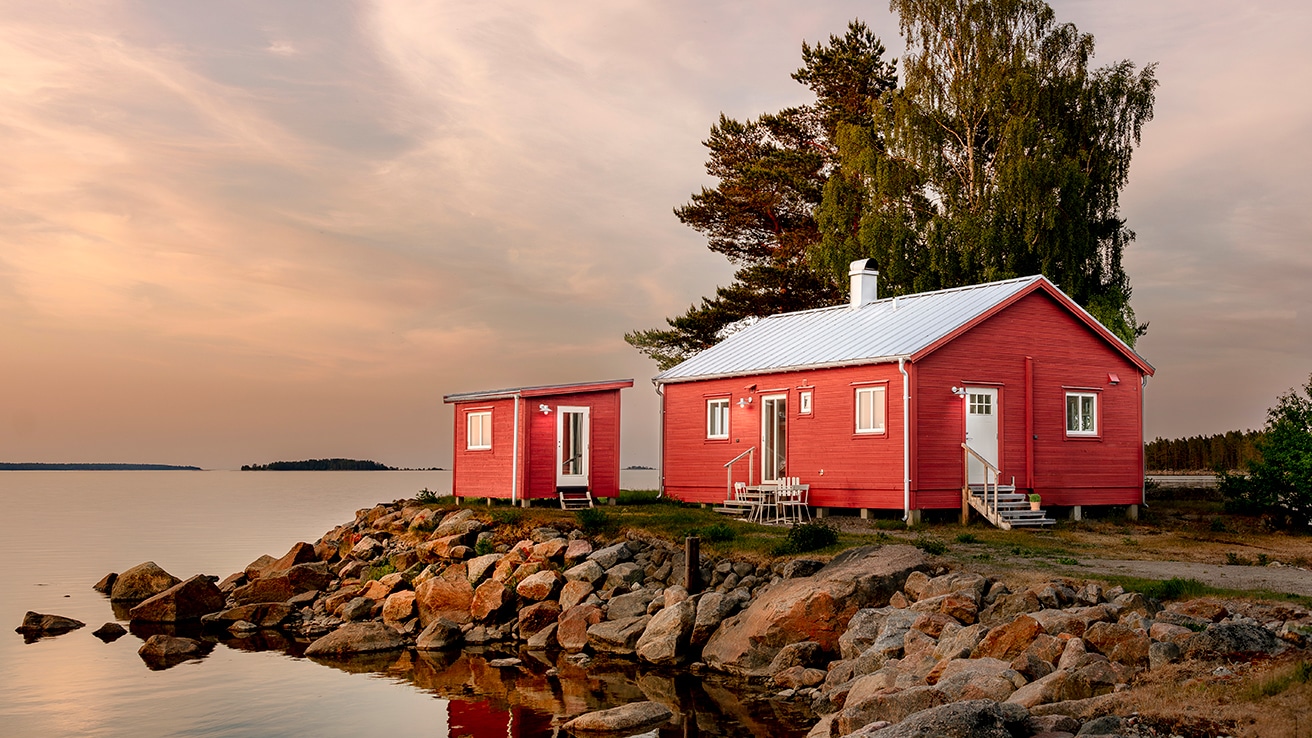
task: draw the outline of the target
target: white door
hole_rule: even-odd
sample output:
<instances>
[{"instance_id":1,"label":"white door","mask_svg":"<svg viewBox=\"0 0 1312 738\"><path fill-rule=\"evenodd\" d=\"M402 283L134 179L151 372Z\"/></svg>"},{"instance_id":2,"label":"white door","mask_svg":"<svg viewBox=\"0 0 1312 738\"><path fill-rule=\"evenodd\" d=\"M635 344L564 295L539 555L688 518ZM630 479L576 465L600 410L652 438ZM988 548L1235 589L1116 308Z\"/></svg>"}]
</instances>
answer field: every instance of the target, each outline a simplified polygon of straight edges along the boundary
<instances>
[{"instance_id":1,"label":"white door","mask_svg":"<svg viewBox=\"0 0 1312 738\"><path fill-rule=\"evenodd\" d=\"M966 387L966 443L974 451L989 462L995 469L999 467L998 399L998 390L994 388ZM972 456L968 460L968 484L982 484L1001 481L991 478L986 480L985 466Z\"/></svg>"},{"instance_id":2,"label":"white door","mask_svg":"<svg viewBox=\"0 0 1312 738\"><path fill-rule=\"evenodd\" d=\"M776 483L786 475L787 442L786 421L787 414L786 395L762 397L762 470L761 479L763 483Z\"/></svg>"},{"instance_id":3,"label":"white door","mask_svg":"<svg viewBox=\"0 0 1312 738\"><path fill-rule=\"evenodd\" d=\"M589 408L581 407L559 406L557 410L557 434L556 481L558 487L589 487L590 430L589 423Z\"/></svg>"}]
</instances>

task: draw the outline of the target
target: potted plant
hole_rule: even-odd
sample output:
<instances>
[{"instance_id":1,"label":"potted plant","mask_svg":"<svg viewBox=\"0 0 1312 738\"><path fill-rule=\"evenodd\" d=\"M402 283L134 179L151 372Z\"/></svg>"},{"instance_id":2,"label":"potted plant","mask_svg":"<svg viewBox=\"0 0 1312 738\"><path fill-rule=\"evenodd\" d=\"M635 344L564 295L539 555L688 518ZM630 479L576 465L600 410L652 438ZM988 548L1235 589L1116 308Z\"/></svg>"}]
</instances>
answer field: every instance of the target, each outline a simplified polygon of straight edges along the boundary
<instances>
[{"instance_id":1,"label":"potted plant","mask_svg":"<svg viewBox=\"0 0 1312 738\"><path fill-rule=\"evenodd\" d=\"M1038 493L1031 493L1028 497L1031 511L1037 511L1040 509L1041 497Z\"/></svg>"}]
</instances>

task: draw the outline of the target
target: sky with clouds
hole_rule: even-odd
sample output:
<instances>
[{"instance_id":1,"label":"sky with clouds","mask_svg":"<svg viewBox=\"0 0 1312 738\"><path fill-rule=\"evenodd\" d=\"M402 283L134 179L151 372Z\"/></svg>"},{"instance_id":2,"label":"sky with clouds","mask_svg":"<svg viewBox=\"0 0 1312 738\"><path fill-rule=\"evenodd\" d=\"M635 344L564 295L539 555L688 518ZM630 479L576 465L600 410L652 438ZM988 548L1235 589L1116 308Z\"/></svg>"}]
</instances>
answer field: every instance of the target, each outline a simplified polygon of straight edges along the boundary
<instances>
[{"instance_id":1,"label":"sky with clouds","mask_svg":"<svg viewBox=\"0 0 1312 738\"><path fill-rule=\"evenodd\" d=\"M444 393L631 376L638 383L624 394L624 464L656 462L655 365L622 342L626 330L656 326L729 279L733 270L670 212L708 180L701 141L720 112L742 119L807 101L807 91L791 79L802 41L820 42L859 16L900 56L896 21L882 2L223 2L12 2L0 9L0 287L0 461L155 461L224 468L277 459L349 455L407 467L450 462L451 417ZM1171 437L1260 426L1274 398L1312 373L1312 133L1311 7L1300 2L1055 1L1057 16L1096 36L1099 61L1159 62L1156 112L1132 166L1122 211L1138 237L1126 257L1137 314L1152 326L1137 348L1159 371L1147 390L1147 435Z\"/></svg>"}]
</instances>

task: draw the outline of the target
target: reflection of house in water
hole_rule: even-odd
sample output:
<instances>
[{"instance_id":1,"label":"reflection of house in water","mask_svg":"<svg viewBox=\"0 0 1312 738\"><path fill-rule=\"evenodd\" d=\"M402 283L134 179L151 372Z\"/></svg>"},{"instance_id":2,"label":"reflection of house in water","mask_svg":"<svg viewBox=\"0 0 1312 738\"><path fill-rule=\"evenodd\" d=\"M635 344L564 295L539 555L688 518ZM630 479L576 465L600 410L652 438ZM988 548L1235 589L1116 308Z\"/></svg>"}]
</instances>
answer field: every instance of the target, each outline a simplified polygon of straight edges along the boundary
<instances>
[{"instance_id":1,"label":"reflection of house in water","mask_svg":"<svg viewBox=\"0 0 1312 738\"><path fill-rule=\"evenodd\" d=\"M453 700L448 703L448 737L455 738L526 738L553 734L552 716L514 705L507 710L489 700L476 702Z\"/></svg>"}]
</instances>

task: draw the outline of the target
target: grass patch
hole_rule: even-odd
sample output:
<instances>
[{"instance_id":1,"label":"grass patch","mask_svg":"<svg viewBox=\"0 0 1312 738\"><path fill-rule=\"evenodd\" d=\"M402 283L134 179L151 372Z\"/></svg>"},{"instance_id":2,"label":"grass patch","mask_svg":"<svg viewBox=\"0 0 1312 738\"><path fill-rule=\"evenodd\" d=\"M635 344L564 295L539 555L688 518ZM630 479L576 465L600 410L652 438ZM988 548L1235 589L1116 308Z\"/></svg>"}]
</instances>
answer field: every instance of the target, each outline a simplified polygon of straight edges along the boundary
<instances>
[{"instance_id":1,"label":"grass patch","mask_svg":"<svg viewBox=\"0 0 1312 738\"><path fill-rule=\"evenodd\" d=\"M948 546L942 541L936 538L921 535L911 543L924 552L931 555L942 555L948 552Z\"/></svg>"},{"instance_id":2,"label":"grass patch","mask_svg":"<svg viewBox=\"0 0 1312 738\"><path fill-rule=\"evenodd\" d=\"M1080 566L1080 562L1076 558L1070 557L1058 557L1056 561L1059 565L1070 566Z\"/></svg>"},{"instance_id":3,"label":"grass patch","mask_svg":"<svg viewBox=\"0 0 1312 738\"><path fill-rule=\"evenodd\" d=\"M495 523L499 525L512 526L516 526L522 523L526 517L526 513L523 508L515 507L492 507L487 512L490 519Z\"/></svg>"},{"instance_id":4,"label":"grass patch","mask_svg":"<svg viewBox=\"0 0 1312 738\"><path fill-rule=\"evenodd\" d=\"M774 555L787 555L822 550L838 544L839 538L838 531L826 523L822 522L809 522L794 525L790 528L784 540L774 547L773 551Z\"/></svg>"},{"instance_id":5,"label":"grass patch","mask_svg":"<svg viewBox=\"0 0 1312 738\"><path fill-rule=\"evenodd\" d=\"M361 582L366 581L375 580L396 572L395 567L390 563L385 563L376 566L366 567L361 573Z\"/></svg>"},{"instance_id":6,"label":"grass patch","mask_svg":"<svg viewBox=\"0 0 1312 738\"><path fill-rule=\"evenodd\" d=\"M1288 667L1279 670L1264 679L1249 686L1246 695L1251 699L1257 699L1276 696L1297 685L1312 683L1312 662L1301 661Z\"/></svg>"},{"instance_id":7,"label":"grass patch","mask_svg":"<svg viewBox=\"0 0 1312 738\"><path fill-rule=\"evenodd\" d=\"M662 498L658 490L621 490L619 494L618 501L618 505L640 505L669 504L673 501L668 498Z\"/></svg>"},{"instance_id":8,"label":"grass patch","mask_svg":"<svg viewBox=\"0 0 1312 738\"><path fill-rule=\"evenodd\" d=\"M609 528L611 524L609 517L601 508L584 508L576 511L575 517L580 529L585 533L590 534L594 534L599 533Z\"/></svg>"},{"instance_id":9,"label":"grass patch","mask_svg":"<svg viewBox=\"0 0 1312 738\"><path fill-rule=\"evenodd\" d=\"M1227 565L1244 566L1249 566L1253 565L1253 561L1250 559L1235 552L1225 552L1225 561Z\"/></svg>"},{"instance_id":10,"label":"grass patch","mask_svg":"<svg viewBox=\"0 0 1312 738\"><path fill-rule=\"evenodd\" d=\"M969 544L977 543L979 539L974 533L961 533L956 536L956 540L958 543Z\"/></svg>"},{"instance_id":11,"label":"grass patch","mask_svg":"<svg viewBox=\"0 0 1312 738\"><path fill-rule=\"evenodd\" d=\"M733 541L738 537L738 533L729 523L719 522L700 528L694 528L690 529L686 532L686 536L695 536L712 543L724 543Z\"/></svg>"}]
</instances>

